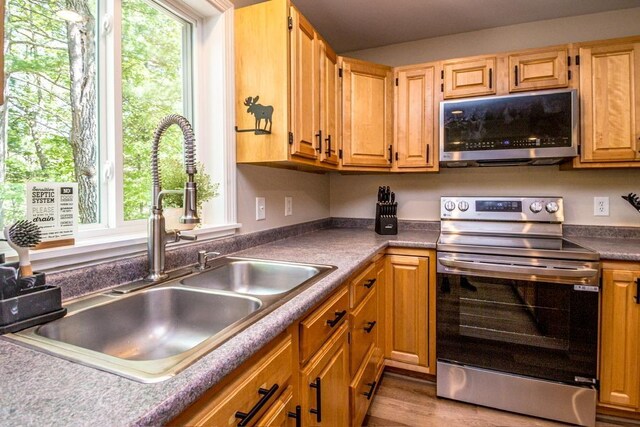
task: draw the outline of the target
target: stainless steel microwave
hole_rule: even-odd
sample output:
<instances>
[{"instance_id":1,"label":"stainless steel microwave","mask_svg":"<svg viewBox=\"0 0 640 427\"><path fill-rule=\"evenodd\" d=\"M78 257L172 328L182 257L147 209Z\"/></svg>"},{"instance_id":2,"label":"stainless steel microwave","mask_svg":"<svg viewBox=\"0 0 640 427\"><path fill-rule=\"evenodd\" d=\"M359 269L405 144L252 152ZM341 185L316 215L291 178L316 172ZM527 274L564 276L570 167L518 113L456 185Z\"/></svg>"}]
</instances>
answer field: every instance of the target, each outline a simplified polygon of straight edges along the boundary
<instances>
[{"instance_id":1,"label":"stainless steel microwave","mask_svg":"<svg viewBox=\"0 0 640 427\"><path fill-rule=\"evenodd\" d=\"M555 164L577 155L578 139L578 98L576 89L563 89L502 96L491 96L445 101L440 103L440 161L442 165L450 167L516 165L526 164L539 165Z\"/></svg>"}]
</instances>

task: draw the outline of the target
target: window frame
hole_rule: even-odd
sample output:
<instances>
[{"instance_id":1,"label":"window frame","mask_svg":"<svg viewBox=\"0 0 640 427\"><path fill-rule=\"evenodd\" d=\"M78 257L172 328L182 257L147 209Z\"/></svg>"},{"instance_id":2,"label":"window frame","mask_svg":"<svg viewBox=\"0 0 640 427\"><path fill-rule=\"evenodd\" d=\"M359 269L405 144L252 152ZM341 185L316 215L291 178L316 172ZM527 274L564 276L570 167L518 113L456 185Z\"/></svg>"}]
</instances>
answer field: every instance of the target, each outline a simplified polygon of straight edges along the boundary
<instances>
[{"instance_id":1,"label":"window frame","mask_svg":"<svg viewBox=\"0 0 640 427\"><path fill-rule=\"evenodd\" d=\"M224 218L218 225L205 225L188 233L197 235L200 241L233 235L241 225L237 223L237 213L234 117L233 6L228 0L157 0L168 10L193 25L191 33L193 50L192 55L191 84L193 88L193 121L197 147L197 160L202 163L222 166L221 170L207 170L214 182L220 182L220 193L216 204L213 200L205 203L204 210L209 212L208 217ZM120 0L102 2L98 17L99 22L98 63L99 70L105 70L109 78L99 79L98 93L109 94L98 98L98 137L101 141L98 154L100 197L100 223L81 225L76 235L76 245L31 251L31 259L36 269L43 270L56 270L77 265L93 264L125 256L137 255L146 250L147 235L146 220L124 221L122 139L122 122L121 109L122 101L120 63L121 41L119 36L121 32ZM5 252L9 260L15 259L13 252ZM108 37L102 36L106 25ZM218 164L212 163L216 158L222 159Z\"/></svg>"}]
</instances>

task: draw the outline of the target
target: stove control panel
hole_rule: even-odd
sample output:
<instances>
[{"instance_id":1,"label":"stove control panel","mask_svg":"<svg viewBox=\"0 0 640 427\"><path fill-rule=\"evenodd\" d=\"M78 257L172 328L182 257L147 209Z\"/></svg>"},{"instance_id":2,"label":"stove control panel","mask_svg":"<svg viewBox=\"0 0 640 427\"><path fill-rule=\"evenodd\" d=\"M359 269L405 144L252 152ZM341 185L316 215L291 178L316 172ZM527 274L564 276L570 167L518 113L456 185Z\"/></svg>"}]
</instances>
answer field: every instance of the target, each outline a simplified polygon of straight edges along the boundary
<instances>
[{"instance_id":1,"label":"stove control panel","mask_svg":"<svg viewBox=\"0 0 640 427\"><path fill-rule=\"evenodd\" d=\"M560 223L564 221L563 208L563 199L558 197L464 197L451 196L441 198L441 220L464 220L538 222Z\"/></svg>"}]
</instances>

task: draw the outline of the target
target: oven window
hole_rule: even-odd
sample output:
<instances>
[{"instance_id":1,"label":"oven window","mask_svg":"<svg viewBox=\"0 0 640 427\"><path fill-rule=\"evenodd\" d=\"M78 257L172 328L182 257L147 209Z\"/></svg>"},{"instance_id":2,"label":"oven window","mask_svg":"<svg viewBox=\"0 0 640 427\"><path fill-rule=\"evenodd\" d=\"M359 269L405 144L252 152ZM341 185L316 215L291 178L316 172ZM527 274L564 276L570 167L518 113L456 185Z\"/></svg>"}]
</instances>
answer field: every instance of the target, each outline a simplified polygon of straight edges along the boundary
<instances>
[{"instance_id":1,"label":"oven window","mask_svg":"<svg viewBox=\"0 0 640 427\"><path fill-rule=\"evenodd\" d=\"M571 383L575 383L576 377L596 378L596 366L598 293L574 290L574 286L530 281L438 274L437 324L437 357L448 361L506 372Z\"/></svg>"}]
</instances>

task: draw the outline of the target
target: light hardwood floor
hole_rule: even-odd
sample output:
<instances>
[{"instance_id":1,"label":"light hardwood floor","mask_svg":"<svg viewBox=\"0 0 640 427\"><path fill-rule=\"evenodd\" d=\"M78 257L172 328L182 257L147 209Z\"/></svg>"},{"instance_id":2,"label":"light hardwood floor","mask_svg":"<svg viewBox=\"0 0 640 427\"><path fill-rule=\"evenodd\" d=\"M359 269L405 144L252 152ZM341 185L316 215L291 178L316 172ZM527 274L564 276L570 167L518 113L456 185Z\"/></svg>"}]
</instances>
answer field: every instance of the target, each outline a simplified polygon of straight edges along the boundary
<instances>
[{"instance_id":1,"label":"light hardwood floor","mask_svg":"<svg viewBox=\"0 0 640 427\"><path fill-rule=\"evenodd\" d=\"M375 394L367 416L364 421L363 426L409 426L432 427L510 427L521 426L544 427L566 427L566 424L501 411L446 399L436 398L436 389L434 383L389 373L385 373ZM602 427L639 426L639 424L626 423L614 421L598 421L596 427Z\"/></svg>"}]
</instances>

